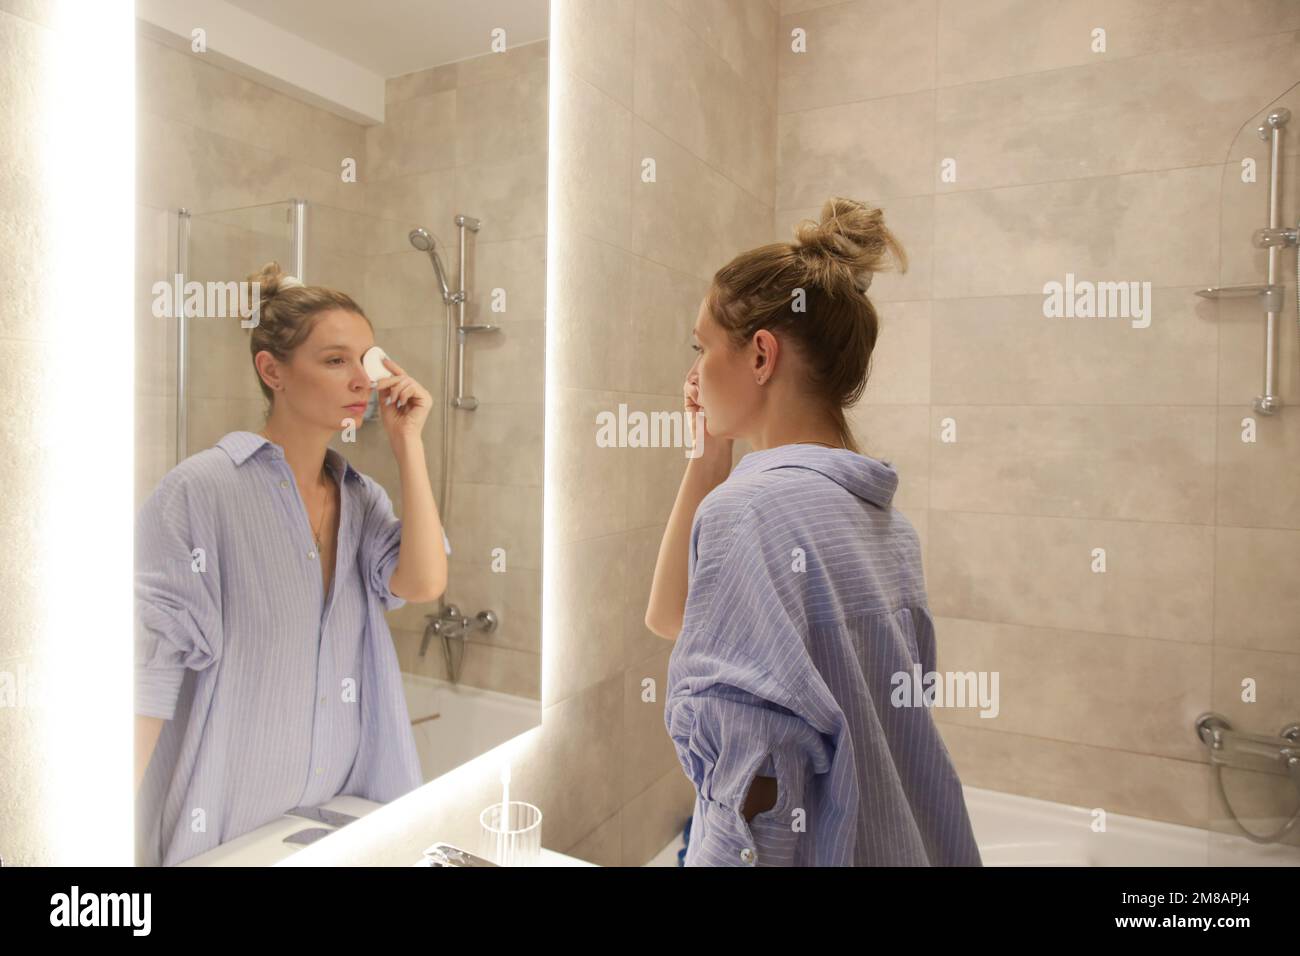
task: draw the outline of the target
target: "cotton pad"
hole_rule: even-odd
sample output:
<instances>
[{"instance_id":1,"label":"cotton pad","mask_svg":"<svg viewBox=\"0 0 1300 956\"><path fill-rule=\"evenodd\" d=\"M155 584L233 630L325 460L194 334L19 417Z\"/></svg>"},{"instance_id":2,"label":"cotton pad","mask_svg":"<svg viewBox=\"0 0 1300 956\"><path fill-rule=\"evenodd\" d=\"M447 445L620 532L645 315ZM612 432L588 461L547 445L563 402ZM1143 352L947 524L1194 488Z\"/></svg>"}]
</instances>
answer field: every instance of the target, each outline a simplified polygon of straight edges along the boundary
<instances>
[{"instance_id":1,"label":"cotton pad","mask_svg":"<svg viewBox=\"0 0 1300 956\"><path fill-rule=\"evenodd\" d=\"M364 353L362 357L363 368L370 377L372 386L380 379L390 377L393 373L387 369L382 360L388 357L384 350L378 346L373 346Z\"/></svg>"}]
</instances>

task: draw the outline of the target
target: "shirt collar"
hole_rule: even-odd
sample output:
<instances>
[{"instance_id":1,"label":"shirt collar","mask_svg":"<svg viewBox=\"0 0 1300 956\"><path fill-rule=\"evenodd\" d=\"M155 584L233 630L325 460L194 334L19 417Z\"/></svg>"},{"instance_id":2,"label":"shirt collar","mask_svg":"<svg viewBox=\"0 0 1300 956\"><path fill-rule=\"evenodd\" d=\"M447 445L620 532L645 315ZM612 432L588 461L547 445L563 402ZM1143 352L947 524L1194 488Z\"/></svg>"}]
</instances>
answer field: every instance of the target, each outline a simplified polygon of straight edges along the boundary
<instances>
[{"instance_id":1,"label":"shirt collar","mask_svg":"<svg viewBox=\"0 0 1300 956\"><path fill-rule=\"evenodd\" d=\"M882 508L889 507L898 484L898 474L888 461L879 460L841 448L831 448L811 444L791 443L748 453L732 469L731 476L786 467L801 467L821 473L857 496Z\"/></svg>"},{"instance_id":2,"label":"shirt collar","mask_svg":"<svg viewBox=\"0 0 1300 956\"><path fill-rule=\"evenodd\" d=\"M227 434L217 442L217 446L223 449L231 458L234 464L238 467L251 457L260 452L282 460L284 456L282 447L262 435L247 431L235 431ZM350 464L344 456L335 449L326 447L326 462L337 481L341 470L349 480L360 480L361 476Z\"/></svg>"}]
</instances>

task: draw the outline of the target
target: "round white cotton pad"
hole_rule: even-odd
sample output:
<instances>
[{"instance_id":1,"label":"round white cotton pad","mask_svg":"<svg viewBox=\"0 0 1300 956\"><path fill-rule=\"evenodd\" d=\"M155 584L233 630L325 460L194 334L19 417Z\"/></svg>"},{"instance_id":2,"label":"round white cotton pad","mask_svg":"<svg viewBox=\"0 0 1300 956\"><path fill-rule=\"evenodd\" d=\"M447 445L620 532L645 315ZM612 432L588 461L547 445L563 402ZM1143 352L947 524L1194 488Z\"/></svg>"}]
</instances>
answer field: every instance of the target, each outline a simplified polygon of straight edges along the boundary
<instances>
[{"instance_id":1,"label":"round white cotton pad","mask_svg":"<svg viewBox=\"0 0 1300 956\"><path fill-rule=\"evenodd\" d=\"M383 359L389 356L378 346L373 346L363 354L362 361L363 367L371 379L372 386L380 379L393 375L383 363Z\"/></svg>"}]
</instances>

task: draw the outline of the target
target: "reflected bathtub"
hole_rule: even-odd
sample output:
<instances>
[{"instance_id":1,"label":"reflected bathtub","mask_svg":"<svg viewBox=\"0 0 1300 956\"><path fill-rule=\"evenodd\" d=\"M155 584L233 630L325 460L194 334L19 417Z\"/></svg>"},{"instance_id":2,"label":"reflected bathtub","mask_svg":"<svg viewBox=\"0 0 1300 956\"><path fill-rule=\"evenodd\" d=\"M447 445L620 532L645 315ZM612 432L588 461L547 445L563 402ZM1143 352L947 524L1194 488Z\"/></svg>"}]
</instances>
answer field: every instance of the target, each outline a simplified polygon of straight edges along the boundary
<instances>
[{"instance_id":1,"label":"reflected bathtub","mask_svg":"<svg viewBox=\"0 0 1300 956\"><path fill-rule=\"evenodd\" d=\"M444 680L403 672L402 676L408 710L425 783L435 779L504 742L538 725L541 718L540 701L468 686L452 684Z\"/></svg>"}]
</instances>

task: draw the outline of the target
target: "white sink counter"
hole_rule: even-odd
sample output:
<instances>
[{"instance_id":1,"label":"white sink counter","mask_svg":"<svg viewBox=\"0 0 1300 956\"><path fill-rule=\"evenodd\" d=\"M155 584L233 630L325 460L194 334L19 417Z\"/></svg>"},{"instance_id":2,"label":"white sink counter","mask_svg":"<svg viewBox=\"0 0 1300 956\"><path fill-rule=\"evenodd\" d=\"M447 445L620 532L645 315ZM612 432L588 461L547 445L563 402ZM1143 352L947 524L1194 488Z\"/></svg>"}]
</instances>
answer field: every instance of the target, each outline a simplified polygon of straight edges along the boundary
<instances>
[{"instance_id":1,"label":"white sink counter","mask_svg":"<svg viewBox=\"0 0 1300 956\"><path fill-rule=\"evenodd\" d=\"M288 858L303 847L284 843L285 838L302 830L326 826L321 823L297 816L284 816L209 851L178 864L180 866L270 866ZM361 817L379 808L382 804L353 796L338 796L323 804L322 808ZM594 866L589 862L542 848L540 866ZM429 846L437 842L437 835L431 835ZM464 847L467 851L476 852L475 847ZM412 866L420 861L412 860Z\"/></svg>"}]
</instances>

